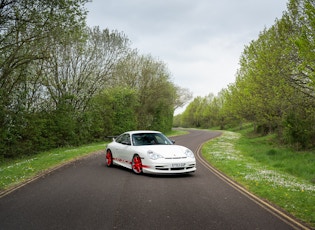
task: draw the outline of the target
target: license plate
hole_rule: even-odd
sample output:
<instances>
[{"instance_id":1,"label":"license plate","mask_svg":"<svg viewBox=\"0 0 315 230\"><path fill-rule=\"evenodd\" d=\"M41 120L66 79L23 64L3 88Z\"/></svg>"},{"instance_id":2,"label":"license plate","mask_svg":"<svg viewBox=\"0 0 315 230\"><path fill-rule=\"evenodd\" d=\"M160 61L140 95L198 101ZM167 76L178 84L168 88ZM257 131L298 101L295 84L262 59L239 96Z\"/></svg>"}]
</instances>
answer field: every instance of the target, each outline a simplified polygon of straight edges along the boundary
<instances>
[{"instance_id":1,"label":"license plate","mask_svg":"<svg viewBox=\"0 0 315 230\"><path fill-rule=\"evenodd\" d=\"M173 165L172 163L172 168L180 168L185 166L185 163L174 163Z\"/></svg>"}]
</instances>

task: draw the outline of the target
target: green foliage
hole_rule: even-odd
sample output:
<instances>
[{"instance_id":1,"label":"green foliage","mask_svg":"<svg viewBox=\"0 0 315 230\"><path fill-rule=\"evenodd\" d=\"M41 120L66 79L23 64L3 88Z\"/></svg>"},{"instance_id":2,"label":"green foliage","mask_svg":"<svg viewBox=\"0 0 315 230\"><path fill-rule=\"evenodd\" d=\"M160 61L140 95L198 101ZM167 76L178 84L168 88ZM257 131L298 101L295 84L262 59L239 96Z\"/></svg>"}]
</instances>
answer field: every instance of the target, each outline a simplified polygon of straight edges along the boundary
<instances>
[{"instance_id":1,"label":"green foliage","mask_svg":"<svg viewBox=\"0 0 315 230\"><path fill-rule=\"evenodd\" d=\"M315 9L314 2L310 0L306 0L302 1L296 1L296 3L291 6L292 15L296 21L295 21L299 26L299 33L294 40L296 45L298 49L298 53L300 61L298 66L297 77L295 84L302 90L306 93L314 97L315 83L315 75L314 71L315 65L315 56L314 52L315 46ZM300 8L302 10L296 10Z\"/></svg>"},{"instance_id":2,"label":"green foliage","mask_svg":"<svg viewBox=\"0 0 315 230\"><path fill-rule=\"evenodd\" d=\"M85 18L86 12L83 6L87 0L71 1L58 1L51 5L51 1L31 0L22 0L20 1L3 1L0 7L1 20L0 21L0 38L1 42L0 47L0 145L0 158L9 157L14 157L25 154L32 154L42 149L46 149L54 146L50 139L55 134L47 132L47 122L51 114L45 114L50 104L42 105L48 97L45 91L42 91L44 86L39 76L43 66L40 68L32 68L44 63L50 55L52 44L59 43L68 40L70 35L75 39L75 35L80 34L81 28L85 26Z\"/></svg>"},{"instance_id":3,"label":"green foliage","mask_svg":"<svg viewBox=\"0 0 315 230\"><path fill-rule=\"evenodd\" d=\"M102 139L107 135L115 135L130 129L155 129L163 131L170 131L172 127L172 117L175 107L183 104L188 97L181 97L183 91L170 81L170 75L164 63L155 60L149 56L141 56L131 49L129 39L122 33L106 29L101 30L97 27L87 29L85 21L86 11L84 5L88 0L71 0L54 2L47 0L23 0L19 1L3 1L0 7L1 18L0 25L0 160L4 158L14 158L23 155L29 155L45 150L63 146L70 146L82 144Z\"/></svg>"},{"instance_id":4,"label":"green foliage","mask_svg":"<svg viewBox=\"0 0 315 230\"><path fill-rule=\"evenodd\" d=\"M111 83L112 87L123 86L133 89L137 92L139 105L136 112L137 122L136 129L152 129L164 132L171 130L172 126L173 113L176 106L176 102L178 101L178 90L181 90L170 81L170 77L167 69L164 63L155 60L149 56L140 56L135 52L131 53L117 65L116 71L114 73Z\"/></svg>"},{"instance_id":5,"label":"green foliage","mask_svg":"<svg viewBox=\"0 0 315 230\"><path fill-rule=\"evenodd\" d=\"M136 129L137 123L136 111L139 106L138 101L138 96L136 91L132 89L121 87L116 87L114 88L110 88L105 90L93 99L93 116L94 127L96 127L96 131L94 134L95 137L104 137L108 135L116 135L120 134L125 131L132 130Z\"/></svg>"},{"instance_id":6,"label":"green foliage","mask_svg":"<svg viewBox=\"0 0 315 230\"><path fill-rule=\"evenodd\" d=\"M200 111L202 104L201 106L202 99L201 97L197 97L189 104L184 112L181 117L183 127L201 127L200 120L201 119L198 113Z\"/></svg>"},{"instance_id":7,"label":"green foliage","mask_svg":"<svg viewBox=\"0 0 315 230\"><path fill-rule=\"evenodd\" d=\"M291 112L291 113L287 115L284 119L284 126L283 137L287 143L294 145L296 149L302 149L311 148L313 143L312 142L315 138L315 131L313 126L314 118L314 114L311 113L302 115L303 114L295 113Z\"/></svg>"},{"instance_id":8,"label":"green foliage","mask_svg":"<svg viewBox=\"0 0 315 230\"><path fill-rule=\"evenodd\" d=\"M242 127L243 122L252 122L257 133L264 135L271 133L276 133L279 140L294 146L299 149L315 147L315 94L314 81L315 57L314 53L315 45L314 35L315 27L315 7L313 2L308 0L291 0L288 6L288 11L284 13L281 19L276 20L273 26L268 29L266 28L260 33L258 38L246 46L240 58L240 67L236 75L236 81L231 84L216 97L198 97L189 104L181 116L176 118L178 125L183 126L209 128L213 127L228 128L236 125Z\"/></svg>"},{"instance_id":9,"label":"green foliage","mask_svg":"<svg viewBox=\"0 0 315 230\"><path fill-rule=\"evenodd\" d=\"M218 95L220 96L216 97L212 94L207 95L209 96L203 97L196 97L187 107L183 114L177 117L177 126L190 127L204 128L208 128L218 126L223 130L225 123L225 116L223 112L223 101L222 92Z\"/></svg>"}]
</instances>

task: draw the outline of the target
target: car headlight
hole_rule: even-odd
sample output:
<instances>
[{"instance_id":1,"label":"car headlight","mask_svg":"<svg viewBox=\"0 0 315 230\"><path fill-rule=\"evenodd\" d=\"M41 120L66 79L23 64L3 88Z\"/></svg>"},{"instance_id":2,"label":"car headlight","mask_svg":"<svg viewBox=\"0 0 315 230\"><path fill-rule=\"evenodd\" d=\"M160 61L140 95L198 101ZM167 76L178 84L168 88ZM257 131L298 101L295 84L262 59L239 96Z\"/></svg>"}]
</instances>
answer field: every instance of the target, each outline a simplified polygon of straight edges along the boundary
<instances>
[{"instance_id":1,"label":"car headlight","mask_svg":"<svg viewBox=\"0 0 315 230\"><path fill-rule=\"evenodd\" d=\"M195 158L194 154L191 150L187 149L186 149L184 154L188 157L193 158Z\"/></svg>"},{"instance_id":2,"label":"car headlight","mask_svg":"<svg viewBox=\"0 0 315 230\"><path fill-rule=\"evenodd\" d=\"M159 154L153 152L153 151L150 150L147 152L150 159L155 160L160 159L158 158L163 158L163 156Z\"/></svg>"}]
</instances>

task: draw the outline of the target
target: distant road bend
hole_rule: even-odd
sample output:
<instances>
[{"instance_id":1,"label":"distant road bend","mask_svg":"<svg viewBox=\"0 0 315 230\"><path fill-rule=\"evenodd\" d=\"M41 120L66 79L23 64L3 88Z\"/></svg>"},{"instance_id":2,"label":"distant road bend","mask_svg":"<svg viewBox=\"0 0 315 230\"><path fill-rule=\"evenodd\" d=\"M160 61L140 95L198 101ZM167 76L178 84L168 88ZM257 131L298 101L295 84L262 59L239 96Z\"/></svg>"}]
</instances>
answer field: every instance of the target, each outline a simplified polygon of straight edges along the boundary
<instances>
[{"instance_id":1,"label":"distant road bend","mask_svg":"<svg viewBox=\"0 0 315 230\"><path fill-rule=\"evenodd\" d=\"M211 229L261 229L271 230L308 229L289 217L253 197L221 175L207 163L203 159L200 155L200 146L206 141L221 134L211 131L189 130L189 134L172 138L178 144L186 146L197 153L197 171L191 174L175 176L135 175L132 171L119 167L109 168L105 166L104 153L97 153L60 168L0 198L0 230L27 229L37 230L50 229L160 229L174 230Z\"/></svg>"}]
</instances>

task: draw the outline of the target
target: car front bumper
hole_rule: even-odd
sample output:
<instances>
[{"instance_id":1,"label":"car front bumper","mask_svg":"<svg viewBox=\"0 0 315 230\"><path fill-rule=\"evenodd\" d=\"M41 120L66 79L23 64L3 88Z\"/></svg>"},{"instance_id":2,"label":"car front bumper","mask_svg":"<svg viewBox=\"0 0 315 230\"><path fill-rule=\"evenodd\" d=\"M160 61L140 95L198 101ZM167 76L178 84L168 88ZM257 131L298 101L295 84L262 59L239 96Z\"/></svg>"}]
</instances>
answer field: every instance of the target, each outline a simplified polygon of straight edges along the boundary
<instances>
[{"instance_id":1,"label":"car front bumper","mask_svg":"<svg viewBox=\"0 0 315 230\"><path fill-rule=\"evenodd\" d=\"M188 173L196 171L196 162L194 161L188 161L190 162L184 161L178 161L174 162L157 162L153 164L148 164L144 165L143 170L144 173L155 174L173 174Z\"/></svg>"}]
</instances>

